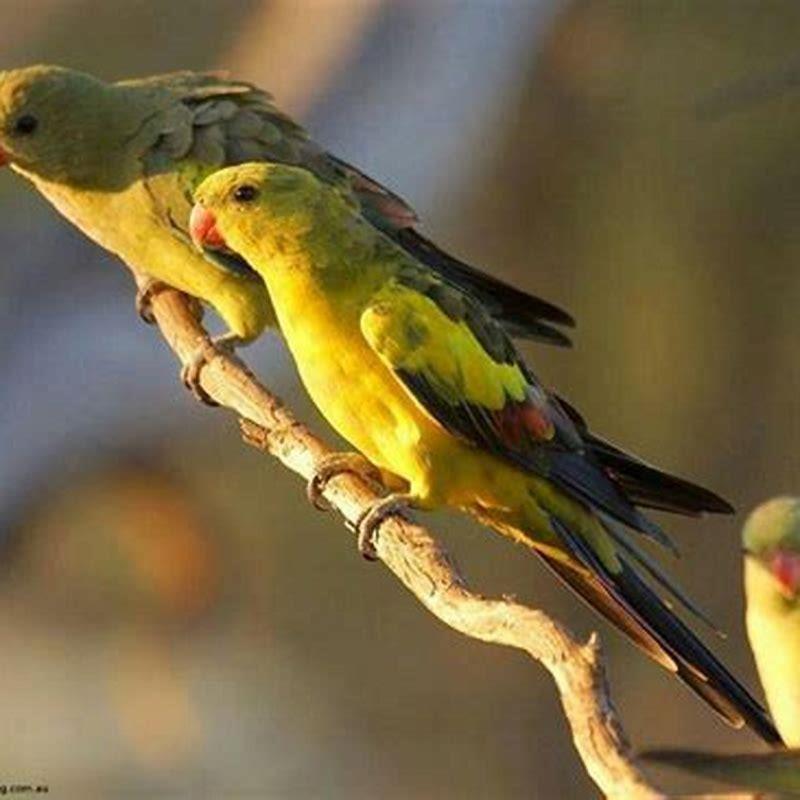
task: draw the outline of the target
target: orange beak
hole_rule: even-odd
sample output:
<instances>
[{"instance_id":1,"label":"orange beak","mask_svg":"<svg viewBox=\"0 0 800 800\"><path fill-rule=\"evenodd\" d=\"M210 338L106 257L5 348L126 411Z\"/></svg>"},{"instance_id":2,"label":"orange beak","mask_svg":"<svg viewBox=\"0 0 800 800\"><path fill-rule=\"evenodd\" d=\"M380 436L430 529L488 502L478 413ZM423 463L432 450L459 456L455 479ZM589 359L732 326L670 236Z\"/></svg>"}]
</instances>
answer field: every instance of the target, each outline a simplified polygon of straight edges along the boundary
<instances>
[{"instance_id":1,"label":"orange beak","mask_svg":"<svg viewBox=\"0 0 800 800\"><path fill-rule=\"evenodd\" d=\"M205 248L220 249L225 248L226 244L224 239L216 228L216 220L212 212L203 207L200 203L195 203L190 216L189 227L192 240L198 248Z\"/></svg>"},{"instance_id":2,"label":"orange beak","mask_svg":"<svg viewBox=\"0 0 800 800\"><path fill-rule=\"evenodd\" d=\"M0 146L0 167L4 167L10 163L10 159L7 153Z\"/></svg>"}]
</instances>

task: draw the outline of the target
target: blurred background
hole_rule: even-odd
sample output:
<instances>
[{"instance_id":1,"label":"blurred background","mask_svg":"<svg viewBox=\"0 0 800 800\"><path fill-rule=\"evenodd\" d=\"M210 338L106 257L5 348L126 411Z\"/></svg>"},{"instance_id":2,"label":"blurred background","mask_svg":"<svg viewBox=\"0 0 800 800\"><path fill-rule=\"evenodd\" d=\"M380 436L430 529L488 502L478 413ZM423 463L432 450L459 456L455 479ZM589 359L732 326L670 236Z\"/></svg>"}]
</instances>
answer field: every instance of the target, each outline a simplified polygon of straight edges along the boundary
<instances>
[{"instance_id":1,"label":"blurred background","mask_svg":"<svg viewBox=\"0 0 800 800\"><path fill-rule=\"evenodd\" d=\"M743 631L738 538L744 512L771 495L800 491L800 359L800 224L800 89L707 114L716 89L797 66L800 8L793 0L688 3L584 0L183 0L0 0L0 69L43 60L78 67L111 79L184 68L222 68L264 86L325 145L406 196L419 210L427 234L459 255L571 310L579 321L572 352L532 346L525 351L539 374L582 408L597 430L658 464L717 489L743 511L735 518L668 522L685 555L673 571L731 636L712 645L757 690ZM551 680L520 654L466 640L435 621L378 565L364 563L338 521L310 509L300 481L239 442L234 418L198 406L178 384L176 363L156 334L137 321L127 270L86 241L11 172L0 175L0 393L0 651L0 780L46 783L57 797L584 798L594 791L574 753ZM749 735L729 731L677 684L591 616L524 552L460 519L431 518L476 588L541 604L582 634L601 629L614 697L635 746L682 745L732 750L756 745ZM326 430L304 398L282 345L271 335L245 353L249 362L318 431Z\"/></svg>"}]
</instances>

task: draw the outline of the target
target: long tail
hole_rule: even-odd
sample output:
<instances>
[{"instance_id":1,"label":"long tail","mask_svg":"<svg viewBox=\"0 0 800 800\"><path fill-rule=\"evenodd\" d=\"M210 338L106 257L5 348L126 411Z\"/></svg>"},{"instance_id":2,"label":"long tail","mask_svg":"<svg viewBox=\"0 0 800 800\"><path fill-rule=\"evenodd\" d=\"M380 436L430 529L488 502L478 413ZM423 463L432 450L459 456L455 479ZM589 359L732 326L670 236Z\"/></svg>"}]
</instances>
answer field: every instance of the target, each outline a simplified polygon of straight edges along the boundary
<instances>
[{"instance_id":1,"label":"long tail","mask_svg":"<svg viewBox=\"0 0 800 800\"><path fill-rule=\"evenodd\" d=\"M629 502L636 506L690 516L699 516L705 513L733 513L734 509L728 502L710 490L663 471L591 432L584 418L567 400L560 396L555 399L579 430L586 447L605 474L623 493Z\"/></svg>"},{"instance_id":2,"label":"long tail","mask_svg":"<svg viewBox=\"0 0 800 800\"><path fill-rule=\"evenodd\" d=\"M737 728L747 725L766 742L772 745L782 745L782 740L765 710L744 687L636 572L633 565L622 555L618 555L620 569L613 572L606 567L585 540L572 532L560 521L551 517L553 527L570 557L569 561L560 559L547 552L534 548L550 569L586 602L625 634L654 660L673 673L708 704L729 724Z\"/></svg>"},{"instance_id":3,"label":"long tail","mask_svg":"<svg viewBox=\"0 0 800 800\"><path fill-rule=\"evenodd\" d=\"M704 513L733 513L734 509L728 502L711 491L678 477L665 472L626 452L588 431L584 436L588 447L601 465L635 506L691 516L698 516Z\"/></svg>"}]
</instances>

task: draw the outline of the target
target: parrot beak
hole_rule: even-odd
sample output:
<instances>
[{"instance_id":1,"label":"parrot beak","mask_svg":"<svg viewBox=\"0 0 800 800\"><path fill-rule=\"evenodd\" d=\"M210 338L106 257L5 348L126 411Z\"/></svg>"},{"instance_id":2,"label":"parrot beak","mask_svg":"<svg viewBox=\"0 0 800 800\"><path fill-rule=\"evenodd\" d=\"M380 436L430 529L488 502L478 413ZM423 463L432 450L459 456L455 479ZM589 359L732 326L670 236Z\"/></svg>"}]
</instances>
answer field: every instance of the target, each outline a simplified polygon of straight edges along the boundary
<instances>
[{"instance_id":1,"label":"parrot beak","mask_svg":"<svg viewBox=\"0 0 800 800\"><path fill-rule=\"evenodd\" d=\"M222 249L226 246L225 240L218 231L216 227L216 220L212 212L208 210L200 203L196 203L192 210L189 223L190 235L196 247L201 250L205 248Z\"/></svg>"},{"instance_id":2,"label":"parrot beak","mask_svg":"<svg viewBox=\"0 0 800 800\"><path fill-rule=\"evenodd\" d=\"M800 552L778 549L769 557L768 564L770 570L780 586L782 594L789 599L797 597L800 592Z\"/></svg>"},{"instance_id":3,"label":"parrot beak","mask_svg":"<svg viewBox=\"0 0 800 800\"><path fill-rule=\"evenodd\" d=\"M4 167L10 163L10 159L8 155L4 149L0 146L0 167Z\"/></svg>"}]
</instances>

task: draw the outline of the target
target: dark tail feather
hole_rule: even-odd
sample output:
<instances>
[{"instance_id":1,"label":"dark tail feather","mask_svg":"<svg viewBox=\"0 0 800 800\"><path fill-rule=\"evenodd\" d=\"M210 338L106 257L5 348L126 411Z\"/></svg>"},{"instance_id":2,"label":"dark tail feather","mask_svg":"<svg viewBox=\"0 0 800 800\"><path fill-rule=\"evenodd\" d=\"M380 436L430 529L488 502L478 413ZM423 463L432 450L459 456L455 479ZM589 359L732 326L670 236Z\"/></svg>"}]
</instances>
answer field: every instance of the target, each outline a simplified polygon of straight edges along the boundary
<instances>
[{"instance_id":1,"label":"dark tail feather","mask_svg":"<svg viewBox=\"0 0 800 800\"><path fill-rule=\"evenodd\" d=\"M586 433L584 438L592 452L604 468L611 473L615 481L632 502L641 507L694 516L704 513L733 513L734 509L727 501L707 489L662 471L627 453L591 433Z\"/></svg>"},{"instance_id":2,"label":"dark tail feather","mask_svg":"<svg viewBox=\"0 0 800 800\"><path fill-rule=\"evenodd\" d=\"M680 478L664 472L592 433L582 415L565 399L558 395L557 401L579 430L589 450L598 462L632 503L645 508L692 516L708 513L733 513L734 509L728 502L709 490Z\"/></svg>"},{"instance_id":3,"label":"dark tail feather","mask_svg":"<svg viewBox=\"0 0 800 800\"><path fill-rule=\"evenodd\" d=\"M553 523L568 551L584 567L572 566L537 550L548 566L589 604L625 633L652 658L674 673L691 689L710 705L726 722L735 727L746 724L770 745L783 744L780 736L763 708L678 617L674 615L657 595L635 572L629 564L620 559L622 568L618 574L610 574L588 545L554 518Z\"/></svg>"},{"instance_id":4,"label":"dark tail feather","mask_svg":"<svg viewBox=\"0 0 800 800\"><path fill-rule=\"evenodd\" d=\"M524 292L449 255L419 233L413 226L417 221L416 214L406 201L352 165L328 153L324 155L327 163L334 165L348 175L357 191L367 193L376 212L372 218L373 223L408 252L435 271L445 280L455 284L475 296L504 326L512 337L537 340L550 344L568 347L572 345L570 339L553 325L573 327L575 323L571 315L551 303Z\"/></svg>"},{"instance_id":5,"label":"dark tail feather","mask_svg":"<svg viewBox=\"0 0 800 800\"><path fill-rule=\"evenodd\" d=\"M663 569L659 563L634 542L628 531L607 517L602 517L603 526L616 543L631 557L632 561L640 567L662 588L687 610L703 622L722 638L727 638L705 611L701 609Z\"/></svg>"},{"instance_id":6,"label":"dark tail feather","mask_svg":"<svg viewBox=\"0 0 800 800\"><path fill-rule=\"evenodd\" d=\"M618 521L642 533L677 555L676 547L660 527L646 517L633 505L633 501L622 492L619 486L594 459L587 458L581 453L570 451L553 451L549 455L548 477L553 483L587 503L593 510L603 512Z\"/></svg>"}]
</instances>

